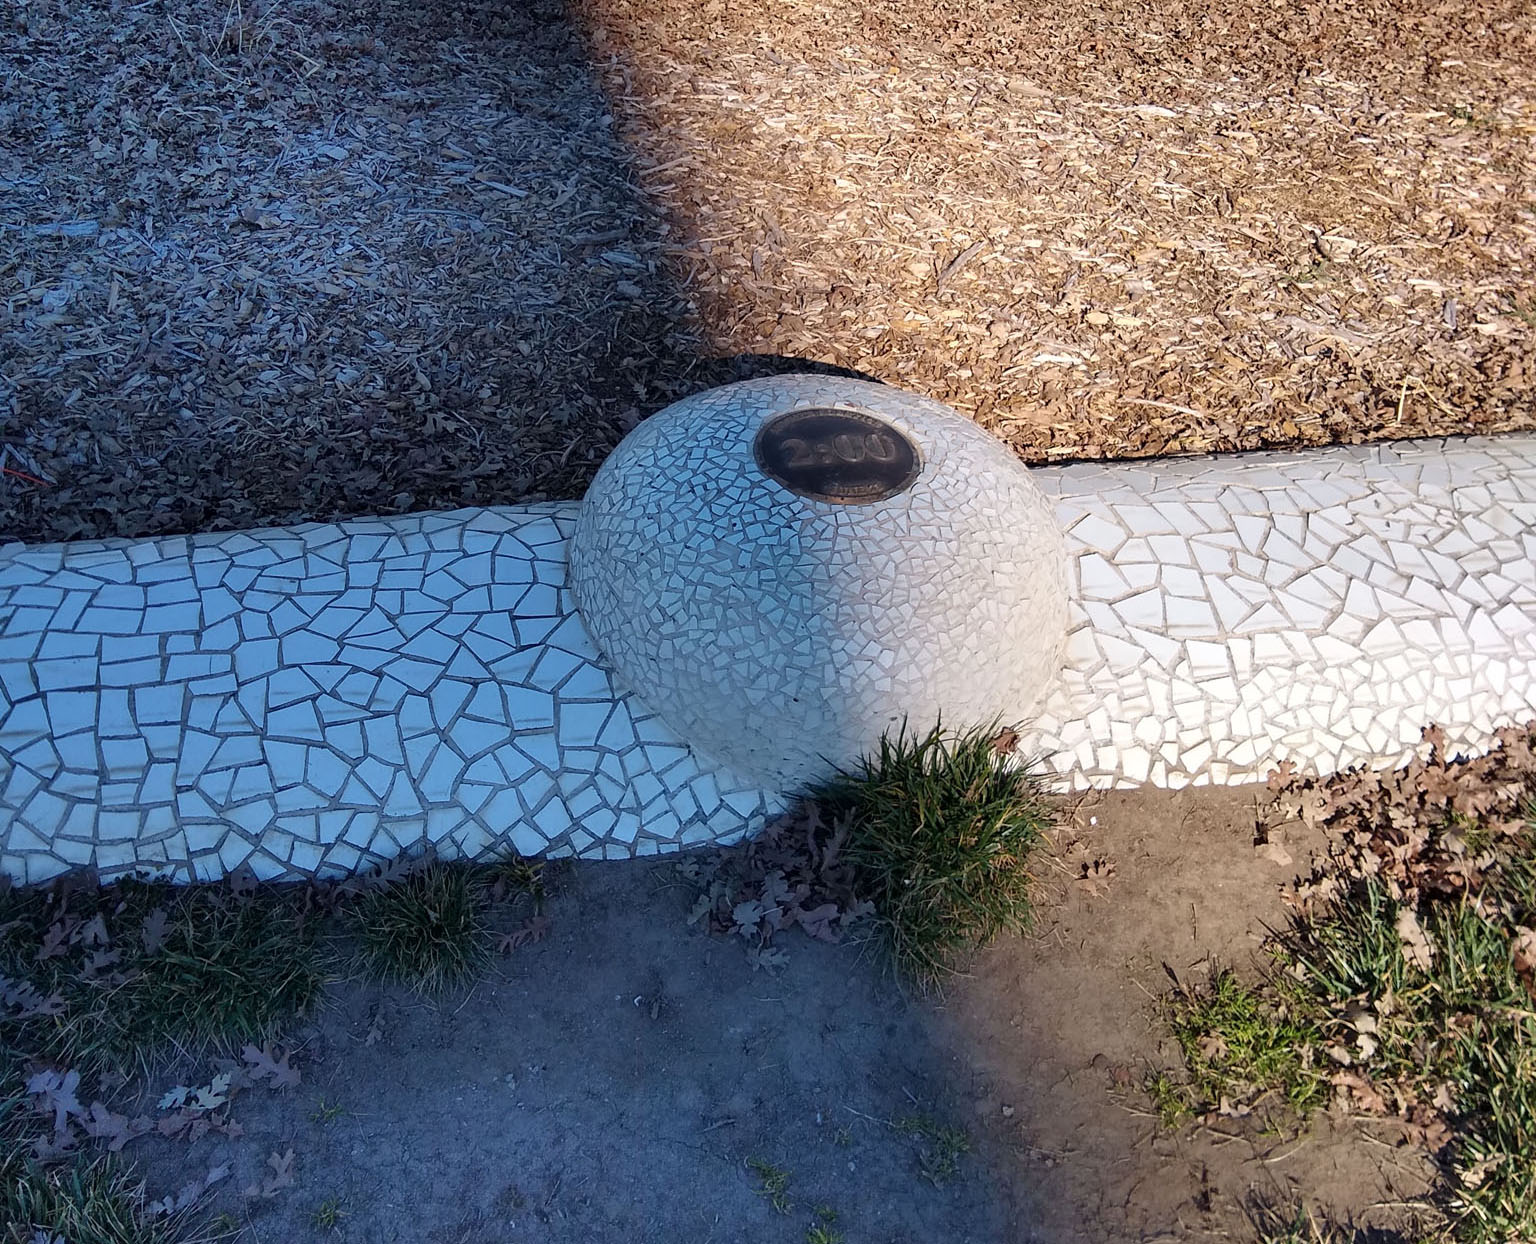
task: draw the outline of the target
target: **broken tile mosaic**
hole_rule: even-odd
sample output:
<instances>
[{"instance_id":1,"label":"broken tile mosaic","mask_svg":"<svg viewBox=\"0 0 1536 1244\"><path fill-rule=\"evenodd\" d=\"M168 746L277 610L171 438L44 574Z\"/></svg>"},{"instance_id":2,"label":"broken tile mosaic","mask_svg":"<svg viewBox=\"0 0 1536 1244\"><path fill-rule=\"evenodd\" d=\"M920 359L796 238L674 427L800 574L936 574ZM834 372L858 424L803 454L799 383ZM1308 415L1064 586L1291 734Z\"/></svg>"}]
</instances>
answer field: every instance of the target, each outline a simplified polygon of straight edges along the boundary
<instances>
[{"instance_id":1,"label":"broken tile mosaic","mask_svg":"<svg viewBox=\"0 0 1536 1244\"><path fill-rule=\"evenodd\" d=\"M248 867L263 877L345 874L431 841L445 854L503 849L604 858L645 855L748 835L783 805L779 788L716 762L727 750L716 737L687 737L618 680L581 623L565 578L578 507L548 504L143 541L0 548L0 870L25 883L89 865L108 877L142 868L190 881ZM1023 746L1064 786L1182 785L1256 780L1281 759L1312 771L1403 762L1433 720L1459 749L1486 745L1497 727L1530 718L1536 698L1536 436L1037 469L1030 474L1063 537L1067 633L1060 672L1024 725ZM930 539L937 512L900 507L881 519L893 547L838 542L857 520L829 515L837 577L818 578L798 555L801 587L857 597L859 680L841 683L779 582L772 524L741 510L741 538L664 575L667 593L720 589L741 573L765 588L706 634L675 625L676 594L636 601L660 655L687 656L759 714L819 673L867 715L912 681L910 637L963 654L984 675L1017 654L966 649L963 628L1001 616L1028 593L1007 580L1036 574L1023 550L1043 546L1038 528L1013 531L980 504L960 525L1006 573L990 603L964 593L953 623L932 612L930 584L901 584L902 539ZM699 520L678 515L675 540ZM756 485L722 494L729 508Z\"/></svg>"}]
</instances>

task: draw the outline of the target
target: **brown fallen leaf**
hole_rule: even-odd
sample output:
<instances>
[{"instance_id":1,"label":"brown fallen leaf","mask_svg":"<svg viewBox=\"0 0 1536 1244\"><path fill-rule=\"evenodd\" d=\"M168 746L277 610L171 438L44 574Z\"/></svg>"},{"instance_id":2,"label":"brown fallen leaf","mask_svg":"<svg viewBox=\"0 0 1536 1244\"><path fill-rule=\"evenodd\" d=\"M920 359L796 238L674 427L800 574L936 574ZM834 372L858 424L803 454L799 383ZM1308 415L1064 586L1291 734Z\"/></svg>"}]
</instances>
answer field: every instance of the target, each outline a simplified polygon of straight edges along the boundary
<instances>
[{"instance_id":1,"label":"brown fallen leaf","mask_svg":"<svg viewBox=\"0 0 1536 1244\"><path fill-rule=\"evenodd\" d=\"M153 1121L144 1115L130 1119L127 1115L113 1113L101 1102L95 1101L91 1103L89 1116L81 1122L86 1134L93 1138L107 1140L109 1152L118 1153L128 1142L153 1130Z\"/></svg>"},{"instance_id":2,"label":"brown fallen leaf","mask_svg":"<svg viewBox=\"0 0 1536 1244\"><path fill-rule=\"evenodd\" d=\"M1386 1099L1365 1073L1353 1071L1339 1071L1331 1077L1330 1082L1339 1093L1340 1102L1350 1111L1376 1116L1381 1116L1390 1113Z\"/></svg>"},{"instance_id":3,"label":"brown fallen leaf","mask_svg":"<svg viewBox=\"0 0 1536 1244\"><path fill-rule=\"evenodd\" d=\"M1396 922L1396 930L1400 938L1404 955L1409 963L1427 972L1433 963L1433 946L1412 908L1405 907L1400 910Z\"/></svg>"},{"instance_id":4,"label":"brown fallen leaf","mask_svg":"<svg viewBox=\"0 0 1536 1244\"><path fill-rule=\"evenodd\" d=\"M290 1146L284 1153L280 1154L274 1151L267 1160L267 1164L271 1169L271 1173L264 1175L259 1184L248 1185L243 1191L247 1197L259 1197L270 1200L281 1189L294 1186L294 1150Z\"/></svg>"},{"instance_id":5,"label":"brown fallen leaf","mask_svg":"<svg viewBox=\"0 0 1536 1244\"><path fill-rule=\"evenodd\" d=\"M1116 872L1116 864L1106 857L1096 857L1080 861L1077 876L1073 878L1073 884L1082 891L1093 897L1102 896L1108 892L1108 884Z\"/></svg>"},{"instance_id":6,"label":"brown fallen leaf","mask_svg":"<svg viewBox=\"0 0 1536 1244\"><path fill-rule=\"evenodd\" d=\"M1404 1135L1408 1143L1421 1147L1431 1154L1438 1153L1447 1147L1453 1138L1453 1133L1444 1116L1437 1110L1418 1104L1411 1108L1404 1123Z\"/></svg>"},{"instance_id":7,"label":"brown fallen leaf","mask_svg":"<svg viewBox=\"0 0 1536 1244\"><path fill-rule=\"evenodd\" d=\"M157 906L148 913L142 925L140 935L145 955L154 955L165 945L168 929L167 914L163 908Z\"/></svg>"},{"instance_id":8,"label":"brown fallen leaf","mask_svg":"<svg viewBox=\"0 0 1536 1244\"><path fill-rule=\"evenodd\" d=\"M248 1073L253 1080L267 1079L270 1088L277 1089L296 1087L301 1081L301 1073L290 1065L290 1052L282 1051L270 1044L260 1049L253 1044L247 1044L242 1051L242 1058L248 1066Z\"/></svg>"},{"instance_id":9,"label":"brown fallen leaf","mask_svg":"<svg viewBox=\"0 0 1536 1244\"><path fill-rule=\"evenodd\" d=\"M516 929L500 936L497 943L499 953L508 954L526 945L542 940L549 930L551 923L548 917L540 914L531 917Z\"/></svg>"}]
</instances>

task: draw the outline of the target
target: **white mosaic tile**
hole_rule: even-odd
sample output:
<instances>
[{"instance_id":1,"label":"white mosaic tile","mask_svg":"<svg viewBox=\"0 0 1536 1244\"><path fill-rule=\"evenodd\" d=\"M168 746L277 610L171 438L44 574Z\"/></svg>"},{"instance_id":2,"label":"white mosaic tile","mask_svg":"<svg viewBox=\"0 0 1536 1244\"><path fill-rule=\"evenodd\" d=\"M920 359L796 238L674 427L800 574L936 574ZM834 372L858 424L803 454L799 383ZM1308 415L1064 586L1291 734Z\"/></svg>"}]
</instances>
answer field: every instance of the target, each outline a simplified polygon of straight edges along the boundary
<instances>
[{"instance_id":1,"label":"white mosaic tile","mask_svg":"<svg viewBox=\"0 0 1536 1244\"><path fill-rule=\"evenodd\" d=\"M1403 762L1434 720L1457 748L1484 747L1496 728L1536 714L1536 437L1501 438L1034 470L1046 516L1009 526L1004 505L1030 506L1028 488L1007 501L939 500L872 507L800 506L788 526L730 490L610 552L617 564L661 575L657 595L625 597L636 621L624 641L685 672L716 701L704 726L669 699L658 713L617 683L575 613L565 574L577 506L471 511L140 542L0 549L0 869L28 883L86 864L109 876L143 867L181 879L213 877L244 864L263 877L338 875L432 841L445 856L503 849L610 859L741 839L782 805L777 780L758 783L707 757L737 759L781 773L840 736L826 727L832 699L862 729L932 690L919 654L935 644L986 680L990 710L1017 717L1041 653L1055 652L1028 549L1047 545L1052 521L1065 533L1064 669L1033 714L1023 742L1066 787L1251 781L1285 758L1307 771ZM676 481L695 481L722 441L680 447L662 419L639 446ZM838 381L751 389L768 403L853 392ZM710 628L678 605L697 592L735 602ZM833 599L843 630L813 627L815 593ZM972 589L978 549L998 578L988 593ZM898 423L917 407L885 390L883 415ZM727 738L716 724L723 696L743 733ZM741 427L717 416L711 434L739 447ZM937 541L934 560L903 553L905 540ZM823 716L784 715L797 693ZM859 527L860 508L879 514L874 532Z\"/></svg>"},{"instance_id":2,"label":"white mosaic tile","mask_svg":"<svg viewBox=\"0 0 1536 1244\"><path fill-rule=\"evenodd\" d=\"M1257 780L1283 758L1305 771L1400 764L1415 752L1423 725L1440 723L1455 748L1488 746L1495 728L1536 717L1536 546L1536 436L1516 436L1163 461L1131 471L1111 464L1039 469L1034 477L1054 503L1074 564L1093 568L1077 578L1066 668L1025 732L1024 743L1068 788L1130 786L1142 779L1143 756L1116 743L1105 749L1101 710L1113 721L1136 721L1137 705L1170 703L1179 738L1153 779L1168 786ZM1113 572L1127 575L1150 551L1163 568L1160 583L1132 597L1117 593ZM1216 483L1214 503L1199 500Z\"/></svg>"},{"instance_id":3,"label":"white mosaic tile","mask_svg":"<svg viewBox=\"0 0 1536 1244\"><path fill-rule=\"evenodd\" d=\"M605 857L747 834L782 805L776 797L707 763L631 695L616 691L562 592L573 507L538 506L516 511L472 511L228 535L0 551L0 850L12 877L35 882L88 863L109 877L145 865L187 880L248 864L260 876L335 875L432 839L444 855L500 850ZM520 647L506 614L489 614L491 590L548 618L535 648ZM701 795L690 816L642 820L640 791L660 790L675 808L695 786ZM574 747L589 778L567 797L559 782ZM377 568L369 586L348 585L337 566ZM476 631L505 637L477 656L468 639ZM136 610L131 634L105 612ZM666 746L659 772L642 740ZM76 623L94 617L103 624L87 640Z\"/></svg>"}]
</instances>

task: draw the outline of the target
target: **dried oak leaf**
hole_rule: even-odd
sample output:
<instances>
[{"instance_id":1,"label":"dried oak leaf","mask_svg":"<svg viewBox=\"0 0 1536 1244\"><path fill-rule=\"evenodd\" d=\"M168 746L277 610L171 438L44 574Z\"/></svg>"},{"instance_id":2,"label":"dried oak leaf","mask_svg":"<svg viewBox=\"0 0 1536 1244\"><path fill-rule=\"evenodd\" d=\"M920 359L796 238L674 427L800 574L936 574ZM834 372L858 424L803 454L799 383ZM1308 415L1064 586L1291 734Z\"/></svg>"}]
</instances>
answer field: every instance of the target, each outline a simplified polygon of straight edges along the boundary
<instances>
[{"instance_id":1,"label":"dried oak leaf","mask_svg":"<svg viewBox=\"0 0 1536 1244\"><path fill-rule=\"evenodd\" d=\"M1419 1104L1410 1108L1404 1123L1404 1136L1408 1142L1424 1149L1432 1154L1439 1153L1452 1141L1453 1133L1444 1116L1438 1111Z\"/></svg>"},{"instance_id":2,"label":"dried oak leaf","mask_svg":"<svg viewBox=\"0 0 1536 1244\"><path fill-rule=\"evenodd\" d=\"M37 962L63 955L69 944L70 936L78 922L75 917L66 917L52 924L42 938L37 957Z\"/></svg>"},{"instance_id":3,"label":"dried oak leaf","mask_svg":"<svg viewBox=\"0 0 1536 1244\"><path fill-rule=\"evenodd\" d=\"M78 1100L77 1091L80 1081L80 1073L73 1071L61 1072L49 1069L32 1075L26 1083L26 1092L38 1100L34 1103L39 1113L53 1113L55 1134L66 1130L68 1118L84 1118L87 1112Z\"/></svg>"},{"instance_id":4,"label":"dried oak leaf","mask_svg":"<svg viewBox=\"0 0 1536 1244\"><path fill-rule=\"evenodd\" d=\"M1475 1162L1471 1166L1458 1170L1457 1174L1462 1185L1470 1190L1480 1186L1489 1174L1506 1160L1509 1154L1499 1153Z\"/></svg>"},{"instance_id":5,"label":"dried oak leaf","mask_svg":"<svg viewBox=\"0 0 1536 1244\"><path fill-rule=\"evenodd\" d=\"M252 1044L247 1044L242 1051L242 1058L249 1067L249 1073L254 1080L267 1079L270 1087L276 1089L296 1087L301 1081L301 1073L289 1064L290 1053L278 1050L270 1044L262 1049Z\"/></svg>"},{"instance_id":6,"label":"dried oak leaf","mask_svg":"<svg viewBox=\"0 0 1536 1244\"><path fill-rule=\"evenodd\" d=\"M50 1016L60 1014L65 1008L65 1002L61 994L56 992L45 998L31 982L15 981L0 975L0 1007L12 1009L16 1012L15 1018L25 1019L37 1016Z\"/></svg>"},{"instance_id":7,"label":"dried oak leaf","mask_svg":"<svg viewBox=\"0 0 1536 1244\"><path fill-rule=\"evenodd\" d=\"M149 956L157 953L165 945L168 929L167 914L163 908L157 906L148 913L141 928L140 934L144 953Z\"/></svg>"},{"instance_id":8,"label":"dried oak leaf","mask_svg":"<svg viewBox=\"0 0 1536 1244\"><path fill-rule=\"evenodd\" d=\"M1336 1089L1339 1102L1347 1109L1357 1113L1380 1116L1390 1113L1385 1097L1364 1073L1352 1071L1340 1071L1331 1077L1330 1082Z\"/></svg>"},{"instance_id":9,"label":"dried oak leaf","mask_svg":"<svg viewBox=\"0 0 1536 1244\"><path fill-rule=\"evenodd\" d=\"M1514 969L1529 995L1536 1001L1536 930L1521 927L1516 929L1512 945L1512 962Z\"/></svg>"},{"instance_id":10,"label":"dried oak leaf","mask_svg":"<svg viewBox=\"0 0 1536 1244\"><path fill-rule=\"evenodd\" d=\"M1433 944L1423 929L1413 908L1404 906L1399 912L1396 922L1396 930L1400 938L1404 955L1408 962L1423 971L1428 971L1432 964L1433 956Z\"/></svg>"},{"instance_id":11,"label":"dried oak leaf","mask_svg":"<svg viewBox=\"0 0 1536 1244\"><path fill-rule=\"evenodd\" d=\"M89 1116L81 1122L84 1130L91 1138L107 1140L109 1151L115 1153L120 1151L126 1143L153 1130L153 1121L144 1115L133 1118L112 1112L102 1102L96 1101L91 1104Z\"/></svg>"},{"instance_id":12,"label":"dried oak leaf","mask_svg":"<svg viewBox=\"0 0 1536 1244\"><path fill-rule=\"evenodd\" d=\"M525 945L539 941L547 934L551 923L548 917L541 914L532 916L516 929L499 937L498 944L498 952L505 954L510 953Z\"/></svg>"},{"instance_id":13,"label":"dried oak leaf","mask_svg":"<svg viewBox=\"0 0 1536 1244\"><path fill-rule=\"evenodd\" d=\"M283 1153L272 1152L267 1160L267 1164L271 1169L271 1173L264 1175L259 1184L248 1185L243 1191L247 1197L271 1198L281 1189L294 1186L294 1150L290 1147Z\"/></svg>"},{"instance_id":14,"label":"dried oak leaf","mask_svg":"<svg viewBox=\"0 0 1536 1244\"><path fill-rule=\"evenodd\" d=\"M1113 878L1116 872L1116 864L1106 857L1093 857L1079 861L1073 883L1078 889L1093 897L1098 897L1107 893L1109 881Z\"/></svg>"}]
</instances>

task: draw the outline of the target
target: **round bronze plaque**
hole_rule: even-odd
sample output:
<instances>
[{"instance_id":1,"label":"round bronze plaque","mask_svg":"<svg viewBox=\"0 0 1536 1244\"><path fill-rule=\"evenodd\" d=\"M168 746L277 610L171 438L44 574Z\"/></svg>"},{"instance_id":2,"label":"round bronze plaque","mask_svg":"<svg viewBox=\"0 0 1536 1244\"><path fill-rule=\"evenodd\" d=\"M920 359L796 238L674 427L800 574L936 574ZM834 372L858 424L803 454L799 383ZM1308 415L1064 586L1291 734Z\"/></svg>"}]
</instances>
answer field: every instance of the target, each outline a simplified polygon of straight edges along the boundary
<instances>
[{"instance_id":1,"label":"round bronze plaque","mask_svg":"<svg viewBox=\"0 0 1536 1244\"><path fill-rule=\"evenodd\" d=\"M753 447L757 464L770 478L799 495L839 504L863 504L882 500L905 491L916 480L920 465L916 447L903 431L863 412L830 408L807 408L776 416L761 427Z\"/></svg>"}]
</instances>

